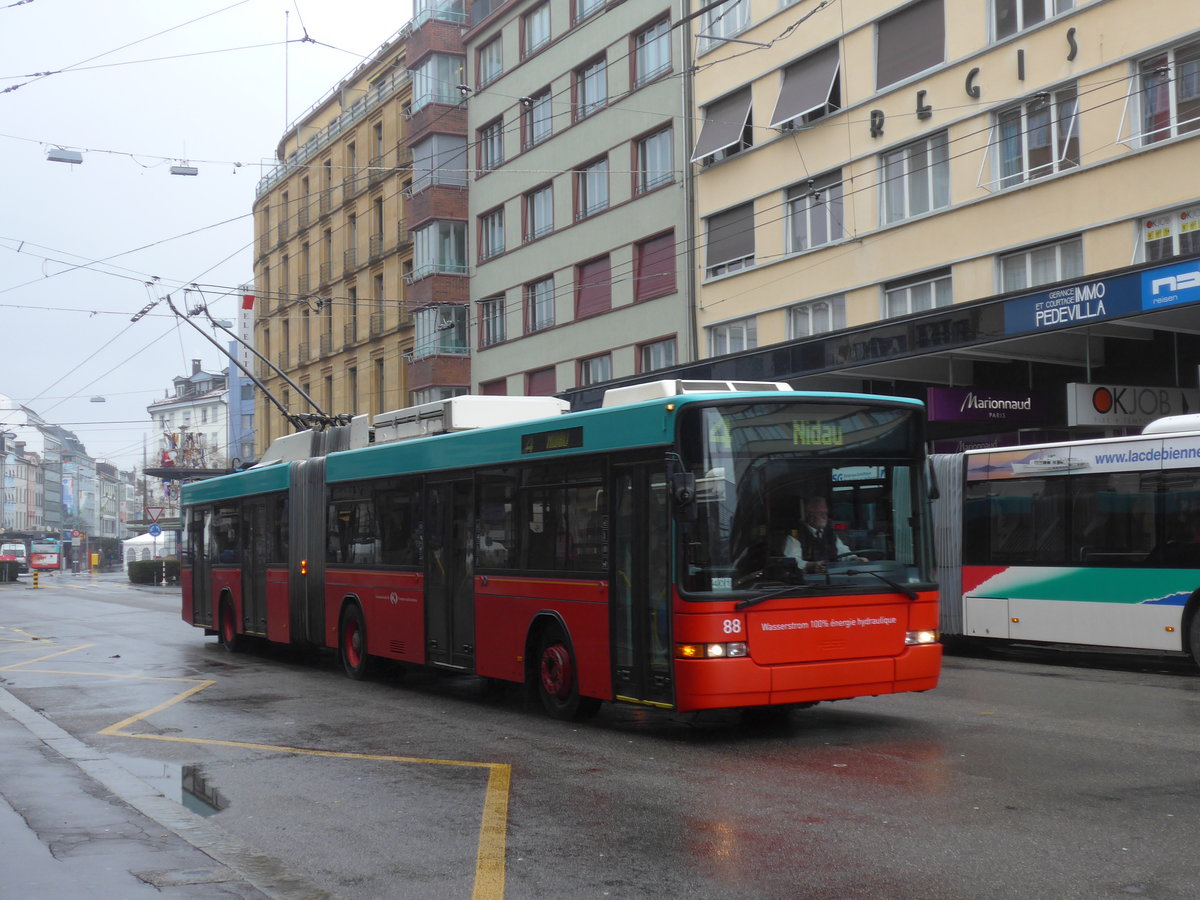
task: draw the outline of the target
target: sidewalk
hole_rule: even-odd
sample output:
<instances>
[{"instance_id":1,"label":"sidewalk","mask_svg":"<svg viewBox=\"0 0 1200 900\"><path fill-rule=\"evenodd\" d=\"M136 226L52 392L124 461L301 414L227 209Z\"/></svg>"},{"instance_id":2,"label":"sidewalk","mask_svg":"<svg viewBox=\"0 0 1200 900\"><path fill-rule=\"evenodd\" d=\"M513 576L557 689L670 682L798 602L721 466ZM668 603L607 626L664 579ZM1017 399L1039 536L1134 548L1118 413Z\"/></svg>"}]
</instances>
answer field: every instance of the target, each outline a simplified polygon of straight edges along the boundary
<instances>
[{"instance_id":1,"label":"sidewalk","mask_svg":"<svg viewBox=\"0 0 1200 900\"><path fill-rule=\"evenodd\" d=\"M81 895L109 900L134 900L139 897L173 900L209 900L215 896L253 900L335 900L332 894L286 871L281 863L252 849L219 827L164 796L95 749L78 740L0 687L0 822L0 843L5 859L0 876L0 895L7 897L36 897L42 900L77 900Z\"/></svg>"}]
</instances>

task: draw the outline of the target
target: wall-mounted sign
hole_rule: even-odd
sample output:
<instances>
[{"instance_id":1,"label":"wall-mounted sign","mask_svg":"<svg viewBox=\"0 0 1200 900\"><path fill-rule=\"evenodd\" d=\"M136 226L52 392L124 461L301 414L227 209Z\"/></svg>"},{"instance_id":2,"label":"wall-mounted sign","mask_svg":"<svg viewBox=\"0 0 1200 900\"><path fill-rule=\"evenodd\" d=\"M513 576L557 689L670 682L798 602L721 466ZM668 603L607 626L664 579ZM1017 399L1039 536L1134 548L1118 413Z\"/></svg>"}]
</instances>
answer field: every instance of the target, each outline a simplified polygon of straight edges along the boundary
<instances>
[{"instance_id":1,"label":"wall-mounted sign","mask_svg":"<svg viewBox=\"0 0 1200 900\"><path fill-rule=\"evenodd\" d=\"M980 388L928 388L927 393L928 418L932 421L985 421L1028 424L1051 422L1053 412L1050 398L1042 391L1020 391Z\"/></svg>"},{"instance_id":2,"label":"wall-mounted sign","mask_svg":"<svg viewBox=\"0 0 1200 900\"><path fill-rule=\"evenodd\" d=\"M1067 425L1126 427L1137 427L1166 416L1180 415L1200 411L1200 391L1180 388L1067 383Z\"/></svg>"}]
</instances>

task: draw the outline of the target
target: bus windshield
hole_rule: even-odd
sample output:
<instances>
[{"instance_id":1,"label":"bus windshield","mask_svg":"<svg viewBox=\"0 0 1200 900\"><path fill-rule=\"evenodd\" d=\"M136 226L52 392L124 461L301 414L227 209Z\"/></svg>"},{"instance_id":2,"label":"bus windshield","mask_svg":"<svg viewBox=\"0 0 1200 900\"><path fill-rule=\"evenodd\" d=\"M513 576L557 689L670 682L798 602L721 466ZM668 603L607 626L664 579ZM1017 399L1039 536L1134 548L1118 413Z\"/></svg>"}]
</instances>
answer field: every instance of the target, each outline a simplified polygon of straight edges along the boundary
<instances>
[{"instance_id":1,"label":"bus windshield","mask_svg":"<svg viewBox=\"0 0 1200 900\"><path fill-rule=\"evenodd\" d=\"M871 591L931 581L924 520L921 462L923 455L918 412L901 407L805 401L707 405L684 411L679 433L682 464L696 481L694 514L680 517L680 586L691 599L715 599L715 595L801 585L813 592Z\"/></svg>"}]
</instances>

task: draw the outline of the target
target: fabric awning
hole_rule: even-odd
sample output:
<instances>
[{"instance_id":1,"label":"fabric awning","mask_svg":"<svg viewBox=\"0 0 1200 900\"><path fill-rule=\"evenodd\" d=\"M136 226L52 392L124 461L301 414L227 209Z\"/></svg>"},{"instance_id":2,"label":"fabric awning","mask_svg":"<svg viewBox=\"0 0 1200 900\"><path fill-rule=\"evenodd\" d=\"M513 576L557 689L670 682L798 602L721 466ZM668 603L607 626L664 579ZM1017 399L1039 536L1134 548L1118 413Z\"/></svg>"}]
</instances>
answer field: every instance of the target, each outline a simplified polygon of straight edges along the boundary
<instances>
[{"instance_id":1,"label":"fabric awning","mask_svg":"<svg viewBox=\"0 0 1200 900\"><path fill-rule=\"evenodd\" d=\"M705 121L696 145L691 161L696 162L740 142L750 114L752 97L748 87L708 105L705 109Z\"/></svg>"},{"instance_id":2,"label":"fabric awning","mask_svg":"<svg viewBox=\"0 0 1200 900\"><path fill-rule=\"evenodd\" d=\"M831 45L799 61L786 69L782 86L770 124L773 128L820 109L829 103L838 74L840 57L837 43Z\"/></svg>"}]
</instances>

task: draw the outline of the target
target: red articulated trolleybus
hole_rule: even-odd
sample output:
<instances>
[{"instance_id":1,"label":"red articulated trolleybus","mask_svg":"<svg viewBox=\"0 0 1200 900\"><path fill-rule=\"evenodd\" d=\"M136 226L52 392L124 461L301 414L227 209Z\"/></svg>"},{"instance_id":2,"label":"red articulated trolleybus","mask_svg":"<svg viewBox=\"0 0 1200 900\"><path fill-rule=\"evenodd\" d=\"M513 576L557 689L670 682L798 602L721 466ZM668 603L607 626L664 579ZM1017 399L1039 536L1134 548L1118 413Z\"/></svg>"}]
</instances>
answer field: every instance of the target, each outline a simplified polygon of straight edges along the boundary
<instances>
[{"instance_id":1,"label":"red articulated trolleybus","mask_svg":"<svg viewBox=\"0 0 1200 900\"><path fill-rule=\"evenodd\" d=\"M370 430L364 416L341 428L296 433L276 441L255 468L184 486L186 542L182 571L183 619L237 650L250 638L336 649L348 676L359 680L378 658L529 685L555 718L581 718L608 699L683 711L815 704L823 700L933 689L942 663L931 548L921 403L901 398L793 391L786 384L664 381L609 390L600 409L569 413L557 398L465 396L377 416ZM829 557L800 549L809 509L828 511Z\"/></svg>"}]
</instances>

